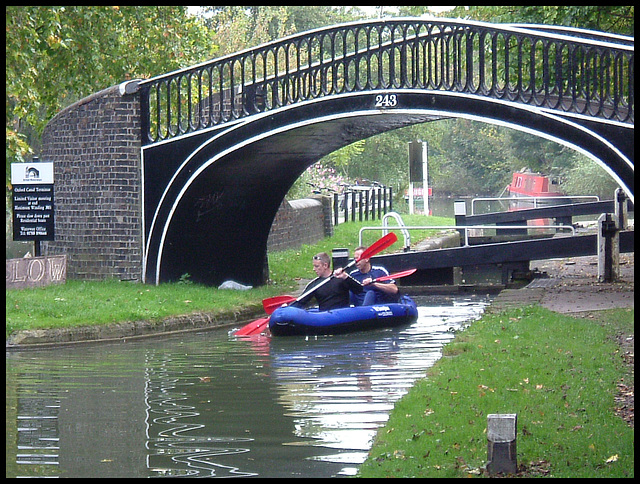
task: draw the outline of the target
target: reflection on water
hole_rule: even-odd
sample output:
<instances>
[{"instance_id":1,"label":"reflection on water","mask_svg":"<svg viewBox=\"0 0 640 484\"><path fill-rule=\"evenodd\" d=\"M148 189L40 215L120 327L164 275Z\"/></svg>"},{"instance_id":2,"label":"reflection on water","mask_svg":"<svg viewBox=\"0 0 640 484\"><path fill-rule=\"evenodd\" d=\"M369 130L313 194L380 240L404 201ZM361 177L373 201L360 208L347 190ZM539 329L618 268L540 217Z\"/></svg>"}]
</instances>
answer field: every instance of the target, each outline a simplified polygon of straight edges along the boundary
<instances>
[{"instance_id":1,"label":"reflection on water","mask_svg":"<svg viewBox=\"0 0 640 484\"><path fill-rule=\"evenodd\" d=\"M395 402L441 356L440 347L454 336L454 330L478 317L488 301L480 298L450 300L440 297L429 299L418 298L420 318L410 327L341 336L237 339L220 330L117 344L88 345L42 351L7 352L6 389L7 477L27 476L104 477L212 476L217 477L324 477L351 475L365 458L377 429L385 423Z\"/></svg>"},{"instance_id":2,"label":"reflection on water","mask_svg":"<svg viewBox=\"0 0 640 484\"><path fill-rule=\"evenodd\" d=\"M185 364L179 364L179 358L173 359L173 354L162 352L148 352L146 364L146 377L145 400L147 406L146 423L146 449L148 449L146 467L151 475L179 477L204 475L213 476L250 476L255 474L240 471L237 467L218 463L220 456L250 452L249 443L253 439L240 437L213 437L207 430L197 406L190 403L190 388L180 389L181 386L194 386L196 381L182 381L182 368ZM199 377L199 382L210 382L211 377ZM203 401L211 405L211 397Z\"/></svg>"}]
</instances>

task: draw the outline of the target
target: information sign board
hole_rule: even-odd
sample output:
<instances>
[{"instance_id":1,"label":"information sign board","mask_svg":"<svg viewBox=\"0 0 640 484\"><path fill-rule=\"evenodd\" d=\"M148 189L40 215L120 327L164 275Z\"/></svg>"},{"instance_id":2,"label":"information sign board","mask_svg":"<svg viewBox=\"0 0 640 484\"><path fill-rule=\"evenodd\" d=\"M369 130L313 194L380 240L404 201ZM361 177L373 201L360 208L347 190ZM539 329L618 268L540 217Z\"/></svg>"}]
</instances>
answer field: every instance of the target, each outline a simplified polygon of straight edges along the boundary
<instances>
[{"instance_id":1,"label":"information sign board","mask_svg":"<svg viewBox=\"0 0 640 484\"><path fill-rule=\"evenodd\" d=\"M11 181L13 188L12 200L13 204L13 240L18 241L33 241L54 240L55 235L54 228L54 197L53 162L33 162L29 163L12 163Z\"/></svg>"}]
</instances>

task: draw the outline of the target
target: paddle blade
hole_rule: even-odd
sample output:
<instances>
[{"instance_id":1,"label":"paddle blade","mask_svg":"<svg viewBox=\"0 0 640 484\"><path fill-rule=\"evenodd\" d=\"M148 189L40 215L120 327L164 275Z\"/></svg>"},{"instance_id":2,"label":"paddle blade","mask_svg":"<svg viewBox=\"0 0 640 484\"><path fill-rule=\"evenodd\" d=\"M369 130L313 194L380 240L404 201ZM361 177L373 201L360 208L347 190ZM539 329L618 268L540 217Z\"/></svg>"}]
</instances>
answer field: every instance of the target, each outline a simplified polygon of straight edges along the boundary
<instances>
[{"instance_id":1,"label":"paddle blade","mask_svg":"<svg viewBox=\"0 0 640 484\"><path fill-rule=\"evenodd\" d=\"M278 308L285 304L289 304L297 300L294 296L286 295L281 296L277 296L263 299L263 307L266 313L270 315Z\"/></svg>"},{"instance_id":2,"label":"paddle blade","mask_svg":"<svg viewBox=\"0 0 640 484\"><path fill-rule=\"evenodd\" d=\"M268 325L269 317L261 318L249 323L238 330L234 334L234 336L242 336L253 335L261 333Z\"/></svg>"},{"instance_id":3,"label":"paddle blade","mask_svg":"<svg viewBox=\"0 0 640 484\"><path fill-rule=\"evenodd\" d=\"M417 269L407 269L409 270L402 271L386 276L382 276L377 278L373 281L371 282L381 282L389 280L396 279L409 276L417 271Z\"/></svg>"},{"instance_id":4,"label":"paddle blade","mask_svg":"<svg viewBox=\"0 0 640 484\"><path fill-rule=\"evenodd\" d=\"M274 296L262 300L262 305L265 313L270 314L280 307L284 304L290 304L296 300L296 298L292 296Z\"/></svg>"},{"instance_id":5,"label":"paddle blade","mask_svg":"<svg viewBox=\"0 0 640 484\"><path fill-rule=\"evenodd\" d=\"M389 247L394 244L397 240L397 235L392 231L375 242L373 244L363 251L358 260L367 259L375 255Z\"/></svg>"}]
</instances>

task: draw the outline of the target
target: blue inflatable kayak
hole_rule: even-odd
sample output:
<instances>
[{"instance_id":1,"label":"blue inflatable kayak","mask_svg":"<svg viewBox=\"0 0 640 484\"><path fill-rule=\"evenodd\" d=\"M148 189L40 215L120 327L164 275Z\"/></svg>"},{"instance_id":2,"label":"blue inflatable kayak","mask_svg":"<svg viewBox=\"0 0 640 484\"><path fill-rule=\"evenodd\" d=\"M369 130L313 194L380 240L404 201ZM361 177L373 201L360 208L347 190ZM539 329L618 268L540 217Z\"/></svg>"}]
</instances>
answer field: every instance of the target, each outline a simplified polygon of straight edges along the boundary
<instances>
[{"instance_id":1,"label":"blue inflatable kayak","mask_svg":"<svg viewBox=\"0 0 640 484\"><path fill-rule=\"evenodd\" d=\"M272 314L269 321L269 328L273 336L338 334L343 333L361 331L387 327L392 327L411 323L417 320L418 314L415 302L408 296L402 296L398 303L379 304L371 306L363 306L344 308L321 312L317 310L308 310L292 307L284 307L276 309Z\"/></svg>"}]
</instances>

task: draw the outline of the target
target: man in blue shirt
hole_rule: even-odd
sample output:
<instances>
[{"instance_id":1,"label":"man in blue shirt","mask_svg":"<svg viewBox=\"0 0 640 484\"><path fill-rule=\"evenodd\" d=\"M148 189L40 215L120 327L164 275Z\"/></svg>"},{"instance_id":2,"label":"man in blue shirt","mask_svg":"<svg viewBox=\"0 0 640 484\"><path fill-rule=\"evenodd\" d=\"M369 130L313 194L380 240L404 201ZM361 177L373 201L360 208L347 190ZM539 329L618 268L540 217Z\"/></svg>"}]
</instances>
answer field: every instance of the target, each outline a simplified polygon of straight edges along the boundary
<instances>
[{"instance_id":1,"label":"man in blue shirt","mask_svg":"<svg viewBox=\"0 0 640 484\"><path fill-rule=\"evenodd\" d=\"M351 302L356 306L362 306L398 302L399 296L399 290L394 280L379 282L371 282L376 278L390 275L387 269L381 266L372 266L369 259L361 259L356 264L357 269L348 275L362 284L364 291L360 293L351 292ZM357 261L360 256L367 247L357 247L354 252L354 256Z\"/></svg>"}]
</instances>

